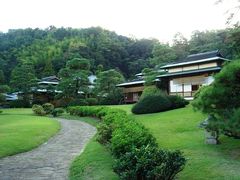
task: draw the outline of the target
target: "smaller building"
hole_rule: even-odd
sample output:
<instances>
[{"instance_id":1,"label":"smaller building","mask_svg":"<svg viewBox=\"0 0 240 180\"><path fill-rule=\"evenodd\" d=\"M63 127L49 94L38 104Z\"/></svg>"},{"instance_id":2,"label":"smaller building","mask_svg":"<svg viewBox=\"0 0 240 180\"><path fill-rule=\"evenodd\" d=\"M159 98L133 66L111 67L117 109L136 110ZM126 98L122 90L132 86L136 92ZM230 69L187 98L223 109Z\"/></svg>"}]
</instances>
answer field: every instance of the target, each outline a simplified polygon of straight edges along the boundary
<instances>
[{"instance_id":1,"label":"smaller building","mask_svg":"<svg viewBox=\"0 0 240 180\"><path fill-rule=\"evenodd\" d=\"M133 81L120 84L116 85L117 87L121 87L123 88L124 98L124 102L127 103L134 103L138 101L144 89L144 83L145 81L141 79L142 80L137 80Z\"/></svg>"}]
</instances>

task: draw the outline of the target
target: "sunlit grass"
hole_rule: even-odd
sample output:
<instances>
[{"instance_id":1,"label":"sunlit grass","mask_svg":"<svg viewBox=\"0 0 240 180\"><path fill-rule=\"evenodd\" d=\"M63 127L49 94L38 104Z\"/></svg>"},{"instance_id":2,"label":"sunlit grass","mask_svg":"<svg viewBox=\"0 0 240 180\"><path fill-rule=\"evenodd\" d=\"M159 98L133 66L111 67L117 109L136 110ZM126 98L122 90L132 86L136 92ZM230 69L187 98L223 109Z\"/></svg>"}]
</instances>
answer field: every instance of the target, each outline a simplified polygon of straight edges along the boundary
<instances>
[{"instance_id":1,"label":"sunlit grass","mask_svg":"<svg viewBox=\"0 0 240 180\"><path fill-rule=\"evenodd\" d=\"M52 136L60 129L60 123L55 120L53 120L47 117L42 117L33 115L31 109L5 109L0 116L0 157L11 155L23 152L30 150L38 146L49 139Z\"/></svg>"},{"instance_id":2,"label":"sunlit grass","mask_svg":"<svg viewBox=\"0 0 240 180\"><path fill-rule=\"evenodd\" d=\"M240 179L240 173L239 169L240 165L240 140L235 139L224 136L220 137L221 145L209 145L205 144L205 139L204 130L199 127L199 123L207 117L198 112L194 112L189 104L189 107L159 113L140 115L133 115L136 119L147 127L157 139L158 144L161 148L173 150L178 149L184 152L185 157L188 159L187 164L185 168L180 174L179 178L184 180L187 179ZM130 112L132 105L125 106L113 106L119 108L126 110Z\"/></svg>"}]
</instances>

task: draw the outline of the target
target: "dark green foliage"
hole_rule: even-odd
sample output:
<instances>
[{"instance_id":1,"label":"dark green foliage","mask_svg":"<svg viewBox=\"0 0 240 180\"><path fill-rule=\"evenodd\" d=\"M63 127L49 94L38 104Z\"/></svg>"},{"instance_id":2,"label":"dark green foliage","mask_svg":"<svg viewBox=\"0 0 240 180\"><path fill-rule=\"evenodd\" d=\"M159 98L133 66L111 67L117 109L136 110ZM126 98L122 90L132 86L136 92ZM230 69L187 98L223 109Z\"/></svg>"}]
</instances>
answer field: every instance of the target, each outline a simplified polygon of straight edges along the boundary
<instances>
[{"instance_id":1,"label":"dark green foliage","mask_svg":"<svg viewBox=\"0 0 240 180\"><path fill-rule=\"evenodd\" d=\"M99 104L106 105L120 104L122 99L123 99L123 94L121 89L116 87L117 84L124 82L124 78L121 73L113 69L112 69L98 73L98 77L96 81L95 92L95 93L99 98Z\"/></svg>"},{"instance_id":2,"label":"dark green foliage","mask_svg":"<svg viewBox=\"0 0 240 180\"><path fill-rule=\"evenodd\" d=\"M54 105L50 103L46 103L42 105L43 108L46 114L51 114L52 113L54 109Z\"/></svg>"},{"instance_id":3,"label":"dark green foliage","mask_svg":"<svg viewBox=\"0 0 240 180\"><path fill-rule=\"evenodd\" d=\"M171 95L169 96L168 97L169 101L170 99L171 105L171 109L181 108L186 106L186 105L190 103L182 97L180 96L175 95Z\"/></svg>"},{"instance_id":4,"label":"dark green foliage","mask_svg":"<svg viewBox=\"0 0 240 180\"><path fill-rule=\"evenodd\" d=\"M207 87L201 88L201 90L197 93L196 98L193 103L194 108L203 112L211 116L208 128L219 131L230 136L240 137L239 127L240 123L237 119L239 113L240 103L239 96L240 98L240 60L237 60L230 63L223 68L222 71L215 76L215 81L211 85Z\"/></svg>"},{"instance_id":5,"label":"dark green foliage","mask_svg":"<svg viewBox=\"0 0 240 180\"><path fill-rule=\"evenodd\" d=\"M86 101L89 106L97 105L98 103L97 99L95 98L87 98Z\"/></svg>"},{"instance_id":6,"label":"dark green foliage","mask_svg":"<svg viewBox=\"0 0 240 180\"><path fill-rule=\"evenodd\" d=\"M88 102L84 99L76 99L74 100L69 103L68 102L68 106L84 106L88 105Z\"/></svg>"},{"instance_id":7,"label":"dark green foliage","mask_svg":"<svg viewBox=\"0 0 240 180\"><path fill-rule=\"evenodd\" d=\"M6 93L10 91L10 89L8 85L0 85L0 104L4 104L6 100L5 97L4 93Z\"/></svg>"},{"instance_id":8,"label":"dark green foliage","mask_svg":"<svg viewBox=\"0 0 240 180\"><path fill-rule=\"evenodd\" d=\"M90 66L90 62L88 59L82 58L73 58L67 62L66 67L60 70L59 75L61 79L60 83L58 85L58 89L62 91L61 96L62 94L62 98L68 97L73 99L77 98L82 95L82 94L87 95L89 91L89 81L88 76L90 72L89 70Z\"/></svg>"},{"instance_id":9,"label":"dark green foliage","mask_svg":"<svg viewBox=\"0 0 240 180\"><path fill-rule=\"evenodd\" d=\"M142 94L140 98L142 99L147 96L156 95L163 95L163 96L167 94L165 93L155 86L153 85L151 86L145 86Z\"/></svg>"},{"instance_id":10,"label":"dark green foliage","mask_svg":"<svg viewBox=\"0 0 240 180\"><path fill-rule=\"evenodd\" d=\"M113 132L111 142L111 148L114 155L115 156L118 158L119 158L123 155L128 152L131 152L132 148L139 148L143 146L145 146L149 144L153 147L157 146L155 138L150 134L148 130L141 125L134 121L129 121L119 128L118 128Z\"/></svg>"},{"instance_id":11,"label":"dark green foliage","mask_svg":"<svg viewBox=\"0 0 240 180\"><path fill-rule=\"evenodd\" d=\"M171 108L171 103L167 97L168 96L162 95L149 95L140 100L138 103L133 106L132 111L135 114L141 114L152 113L165 111Z\"/></svg>"},{"instance_id":12,"label":"dark green foliage","mask_svg":"<svg viewBox=\"0 0 240 180\"><path fill-rule=\"evenodd\" d=\"M16 100L9 102L10 107L13 108L29 108L30 107L30 103L29 100L25 99L20 99Z\"/></svg>"},{"instance_id":13,"label":"dark green foliage","mask_svg":"<svg viewBox=\"0 0 240 180\"><path fill-rule=\"evenodd\" d=\"M93 107L87 106L72 106L67 108L67 112L71 114L69 115L74 115L84 117L88 116L101 118L106 115L106 114L108 110L107 108L103 107L97 107L91 106Z\"/></svg>"},{"instance_id":14,"label":"dark green foliage","mask_svg":"<svg viewBox=\"0 0 240 180\"><path fill-rule=\"evenodd\" d=\"M114 167L114 171L119 175L121 179L144 179L149 180L153 179L166 180L170 180L174 179L177 173L181 171L184 167L186 160L182 155L182 153L178 151L174 151L172 152L158 149L154 146L148 145L146 146L142 146L139 148L133 148L132 151L128 152L120 157L116 162Z\"/></svg>"},{"instance_id":15,"label":"dark green foliage","mask_svg":"<svg viewBox=\"0 0 240 180\"><path fill-rule=\"evenodd\" d=\"M4 75L4 83L9 85L11 72L18 66L24 63L33 63L35 74L38 78L48 75L57 74L60 69L64 68L67 62L74 58L85 58L91 60L91 71L95 72L98 71L97 66L101 65L104 70L115 68L119 69L127 78L131 77L145 68L151 68L155 65L159 66L173 60L182 58L189 54L210 51L216 49L220 49L227 58L235 58L240 57L239 33L240 29L238 25L234 27L223 30L211 31L206 31L202 32L198 31L193 32L191 39L188 42L185 37L178 33L173 40L173 45L164 44L155 39L133 39L119 35L113 32L105 30L99 27L94 27L82 29L62 28L50 27L43 30L38 28L34 29L29 28L25 29L10 30L6 33L0 33L0 71L2 71L0 79Z\"/></svg>"},{"instance_id":16,"label":"dark green foliage","mask_svg":"<svg viewBox=\"0 0 240 180\"><path fill-rule=\"evenodd\" d=\"M124 99L123 95L122 90L119 89L115 87L115 89L113 93L109 93L106 97L101 97L99 100L99 104L102 105L115 105L122 104L123 102L123 97Z\"/></svg>"},{"instance_id":17,"label":"dark green foliage","mask_svg":"<svg viewBox=\"0 0 240 180\"><path fill-rule=\"evenodd\" d=\"M126 122L128 122L132 120L129 116L127 116L126 112L118 109L117 110L113 109L109 109L111 110L107 110L106 114L103 116L102 121L99 125L98 128L98 134L97 139L100 143L105 144L109 143L112 138L112 135L115 130L116 129L121 127L119 126L123 126Z\"/></svg>"},{"instance_id":18,"label":"dark green foliage","mask_svg":"<svg viewBox=\"0 0 240 180\"><path fill-rule=\"evenodd\" d=\"M34 104L32 107L32 112L33 110L34 114L41 116L47 115L46 114L46 113L41 105Z\"/></svg>"},{"instance_id":19,"label":"dark green foliage","mask_svg":"<svg viewBox=\"0 0 240 180\"><path fill-rule=\"evenodd\" d=\"M64 113L64 109L62 108L56 108L52 111L51 115L52 113L53 117L62 116L60 115Z\"/></svg>"},{"instance_id":20,"label":"dark green foliage","mask_svg":"<svg viewBox=\"0 0 240 180\"><path fill-rule=\"evenodd\" d=\"M125 111L117 109L113 109L104 107L75 106L77 107L70 107L66 110L72 115L87 116L97 117L101 119L101 123L98 127L98 131L97 138L100 143L107 145L116 159L116 163L114 167L115 172L123 179L173 179L176 175L176 174L182 170L185 164L185 159L182 154L178 151L173 152L160 150L157 145L156 140L145 127L134 120L131 116L127 115Z\"/></svg>"},{"instance_id":21,"label":"dark green foliage","mask_svg":"<svg viewBox=\"0 0 240 180\"><path fill-rule=\"evenodd\" d=\"M37 81L35 74L34 68L32 63L25 63L21 65L14 68L11 74L11 83L10 81L11 86L14 91L20 91L24 93L22 94L26 94L31 91L31 88L35 86Z\"/></svg>"}]
</instances>

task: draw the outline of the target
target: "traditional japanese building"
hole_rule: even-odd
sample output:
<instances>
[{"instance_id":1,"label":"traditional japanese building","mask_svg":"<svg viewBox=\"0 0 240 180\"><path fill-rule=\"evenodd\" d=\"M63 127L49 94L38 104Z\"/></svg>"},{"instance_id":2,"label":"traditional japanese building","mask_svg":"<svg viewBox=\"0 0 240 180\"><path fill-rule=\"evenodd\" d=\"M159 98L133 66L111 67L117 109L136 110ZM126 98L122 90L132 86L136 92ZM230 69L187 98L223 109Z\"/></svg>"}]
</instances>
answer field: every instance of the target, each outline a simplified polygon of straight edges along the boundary
<instances>
[{"instance_id":1,"label":"traditional japanese building","mask_svg":"<svg viewBox=\"0 0 240 180\"><path fill-rule=\"evenodd\" d=\"M168 82L168 87L167 92L171 95L179 95L187 99L192 99L197 90L202 86L211 84L214 80L213 75L221 70L224 63L229 61L228 59L224 58L220 52L218 50L214 51L208 52L203 53L195 54L187 56L185 59L171 63L161 67L161 69L164 69L167 73L157 76L158 80Z\"/></svg>"},{"instance_id":2,"label":"traditional japanese building","mask_svg":"<svg viewBox=\"0 0 240 180\"><path fill-rule=\"evenodd\" d=\"M144 85L143 74L141 73L134 75L138 78L132 81L119 84L115 86L123 88L124 98L124 102L127 103L134 103L138 101L144 89Z\"/></svg>"}]
</instances>

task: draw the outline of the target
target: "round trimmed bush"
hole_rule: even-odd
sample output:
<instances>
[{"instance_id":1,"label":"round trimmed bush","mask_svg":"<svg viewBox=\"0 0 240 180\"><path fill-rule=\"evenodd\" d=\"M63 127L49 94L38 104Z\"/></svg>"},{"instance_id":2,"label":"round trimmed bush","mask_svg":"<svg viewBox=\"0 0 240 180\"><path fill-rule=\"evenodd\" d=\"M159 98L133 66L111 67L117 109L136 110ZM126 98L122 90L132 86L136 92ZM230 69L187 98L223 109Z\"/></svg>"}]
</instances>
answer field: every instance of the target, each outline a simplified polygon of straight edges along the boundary
<instances>
[{"instance_id":1,"label":"round trimmed bush","mask_svg":"<svg viewBox=\"0 0 240 180\"><path fill-rule=\"evenodd\" d=\"M47 114L46 113L41 105L34 104L32 107L32 111L37 115L43 116Z\"/></svg>"},{"instance_id":2,"label":"round trimmed bush","mask_svg":"<svg viewBox=\"0 0 240 180\"><path fill-rule=\"evenodd\" d=\"M50 103L46 103L42 105L43 108L46 113L47 114L51 114L52 113L54 109L54 105Z\"/></svg>"},{"instance_id":3,"label":"round trimmed bush","mask_svg":"<svg viewBox=\"0 0 240 180\"><path fill-rule=\"evenodd\" d=\"M55 117L59 116L64 113L64 109L62 108L55 108L52 112L53 117Z\"/></svg>"},{"instance_id":4,"label":"round trimmed bush","mask_svg":"<svg viewBox=\"0 0 240 180\"><path fill-rule=\"evenodd\" d=\"M135 114L142 114L153 113L158 112L165 111L171 108L171 103L167 97L168 96L162 95L149 95L151 96L147 96L142 99L136 104L133 106L132 111Z\"/></svg>"},{"instance_id":5,"label":"round trimmed bush","mask_svg":"<svg viewBox=\"0 0 240 180\"><path fill-rule=\"evenodd\" d=\"M169 101L170 100L172 107L171 105L171 109L181 108L187 106L185 105L189 104L189 102L180 96L173 95L169 95L171 96L168 96Z\"/></svg>"}]
</instances>

